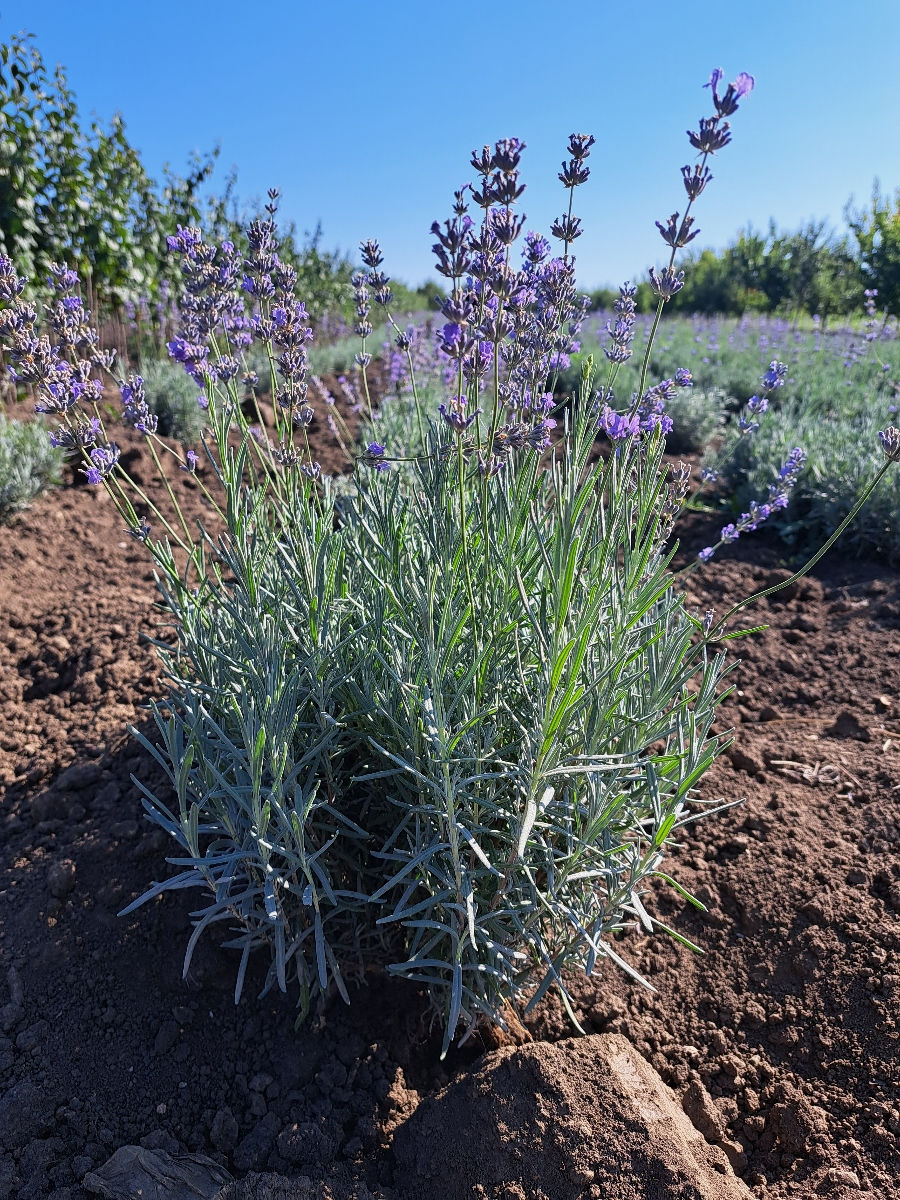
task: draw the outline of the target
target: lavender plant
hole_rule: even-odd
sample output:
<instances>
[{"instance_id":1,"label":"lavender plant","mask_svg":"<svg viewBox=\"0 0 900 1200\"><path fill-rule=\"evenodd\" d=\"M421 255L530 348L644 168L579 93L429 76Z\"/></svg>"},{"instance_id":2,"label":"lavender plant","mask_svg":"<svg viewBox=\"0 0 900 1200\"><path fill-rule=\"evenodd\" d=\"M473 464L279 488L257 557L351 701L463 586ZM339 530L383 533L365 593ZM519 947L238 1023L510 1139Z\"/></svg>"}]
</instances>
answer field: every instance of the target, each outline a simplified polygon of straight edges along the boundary
<instances>
[{"instance_id":1,"label":"lavender plant","mask_svg":"<svg viewBox=\"0 0 900 1200\"><path fill-rule=\"evenodd\" d=\"M199 403L199 399L205 399L196 382L175 364L163 359L148 358L142 361L139 370L145 400L150 411L157 419L157 430L161 436L174 438L186 446L199 446L206 420L205 412Z\"/></svg>"},{"instance_id":2,"label":"lavender plant","mask_svg":"<svg viewBox=\"0 0 900 1200\"><path fill-rule=\"evenodd\" d=\"M556 987L568 1007L563 971L611 960L634 974L613 939L628 924L666 929L645 904L651 878L686 892L662 870L668 838L727 804L698 795L697 785L729 736L712 733L734 613L699 620L687 613L672 565L672 529L688 495L690 472L663 461L671 398L692 383L689 370L650 382L651 336L640 361L639 385L616 403L617 373L633 354L635 288L624 285L607 330L604 373L588 359L575 403L557 410L552 381L576 349L586 306L575 286L575 189L587 181L593 137L573 133L560 174L569 202L550 230L562 251L525 227L519 166L525 145L511 137L473 154L474 182L455 192L452 217L432 227L437 265L449 288L436 338L442 360L440 397L416 384L416 338L392 314L392 291L376 241L362 243L363 268L354 278L360 407L369 422L351 488L324 477L308 441L318 406L345 445L350 436L309 364L310 329L293 270L279 256L273 192L265 216L250 223L246 248L206 244L196 229L181 229L168 240L183 268L182 328L168 348L200 390L207 425L198 449L178 452L161 439L140 377L122 379L123 419L142 436L168 487L171 509L158 508L129 478L99 414L100 372L110 369L69 272L59 268L43 334L8 260L0 260L0 329L20 377L40 392L39 409L59 420L53 439L79 457L89 482L105 485L133 536L148 548L173 620L176 644L157 643L168 681L166 698L153 705L160 745L135 733L172 781L171 796L143 790L145 810L179 844L178 874L162 879L125 911L171 888L201 890L184 966L203 931L226 922L239 955L236 999L255 947L271 956L266 987L297 985L302 1012L377 967L425 985L449 1042ZM650 277L659 301L651 332L682 283L675 252L693 238L691 208L711 178L707 160L730 141L729 120L754 81L742 73L720 97L718 69L709 80L714 110L689 137L700 161L682 171L688 206L660 225L669 263ZM408 367L408 393L379 410L366 382L376 313L388 322ZM194 474L212 513L194 533L179 508L162 461ZM271 410L246 382L247 355L263 352L272 384ZM868 492L900 456L900 433L890 427L880 435L887 458Z\"/></svg>"},{"instance_id":3,"label":"lavender plant","mask_svg":"<svg viewBox=\"0 0 900 1200\"><path fill-rule=\"evenodd\" d=\"M45 431L40 423L13 420L0 413L0 522L8 521L13 515L25 508L48 487L61 482L63 461L60 452L48 443Z\"/></svg>"}]
</instances>

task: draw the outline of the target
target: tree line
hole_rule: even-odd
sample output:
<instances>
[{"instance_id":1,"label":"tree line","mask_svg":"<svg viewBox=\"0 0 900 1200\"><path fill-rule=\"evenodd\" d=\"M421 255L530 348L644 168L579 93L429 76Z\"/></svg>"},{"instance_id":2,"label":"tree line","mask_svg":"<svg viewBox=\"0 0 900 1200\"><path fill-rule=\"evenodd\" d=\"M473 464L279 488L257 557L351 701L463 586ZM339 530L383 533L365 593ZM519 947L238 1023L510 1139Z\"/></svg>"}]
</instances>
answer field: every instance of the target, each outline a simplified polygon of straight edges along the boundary
<instances>
[{"instance_id":1,"label":"tree line","mask_svg":"<svg viewBox=\"0 0 900 1200\"><path fill-rule=\"evenodd\" d=\"M749 312L819 315L822 319L861 311L866 289L878 290L878 308L900 314L900 188L892 197L883 193L876 181L869 205L857 210L848 204L844 214L850 232L840 235L828 229L825 222L811 222L795 232L781 232L772 221L766 233L746 229L721 251L706 249L687 254L678 265L685 271L684 287L669 302L667 310L693 313L739 315ZM647 282L639 283L636 297L639 311L651 312L658 303ZM618 292L603 287L592 292L594 307L611 307Z\"/></svg>"}]
</instances>

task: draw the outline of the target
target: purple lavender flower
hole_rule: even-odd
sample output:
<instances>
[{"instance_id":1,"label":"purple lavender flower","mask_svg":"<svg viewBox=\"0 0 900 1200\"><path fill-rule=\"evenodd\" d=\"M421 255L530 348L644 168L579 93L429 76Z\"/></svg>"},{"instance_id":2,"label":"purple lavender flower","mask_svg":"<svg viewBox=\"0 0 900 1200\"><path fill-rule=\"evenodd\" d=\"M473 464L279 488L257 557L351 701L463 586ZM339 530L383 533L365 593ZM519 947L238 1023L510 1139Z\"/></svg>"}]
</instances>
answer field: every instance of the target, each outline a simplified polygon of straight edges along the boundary
<instances>
[{"instance_id":1,"label":"purple lavender flower","mask_svg":"<svg viewBox=\"0 0 900 1200\"><path fill-rule=\"evenodd\" d=\"M526 440L528 444L534 451L539 453L548 449L551 444L550 431L557 426L556 419L545 417L531 428L526 435Z\"/></svg>"},{"instance_id":2,"label":"purple lavender flower","mask_svg":"<svg viewBox=\"0 0 900 1200\"><path fill-rule=\"evenodd\" d=\"M363 457L363 461L377 471L384 471L390 469L390 463L384 460L386 451L385 446L375 442L367 444L366 453Z\"/></svg>"},{"instance_id":3,"label":"purple lavender flower","mask_svg":"<svg viewBox=\"0 0 900 1200\"><path fill-rule=\"evenodd\" d=\"M452 220L444 222L444 231L436 221L431 225L431 232L438 238L438 242L433 245L432 250L438 260L436 270L447 278L459 278L466 274L471 261L469 248L470 233L473 223L469 216L457 216Z\"/></svg>"},{"instance_id":4,"label":"purple lavender flower","mask_svg":"<svg viewBox=\"0 0 900 1200\"><path fill-rule=\"evenodd\" d=\"M152 528L145 518L141 518L139 524L135 526L130 526L125 529L128 534L140 542L146 543Z\"/></svg>"},{"instance_id":5,"label":"purple lavender flower","mask_svg":"<svg viewBox=\"0 0 900 1200\"><path fill-rule=\"evenodd\" d=\"M517 137L499 139L495 144L492 162L493 168L508 175L518 169L522 153L526 148L526 144Z\"/></svg>"},{"instance_id":6,"label":"purple lavender flower","mask_svg":"<svg viewBox=\"0 0 900 1200\"><path fill-rule=\"evenodd\" d=\"M17 276L12 259L5 255L0 255L0 300L11 301L17 299L22 293L27 283L27 278Z\"/></svg>"},{"instance_id":7,"label":"purple lavender flower","mask_svg":"<svg viewBox=\"0 0 900 1200\"><path fill-rule=\"evenodd\" d=\"M604 350L606 356L612 363L621 363L627 361L633 354L631 345L634 335L634 327L636 312L636 287L626 283L619 288L619 297L613 306L617 316L614 326L607 322L606 329L612 342L612 347Z\"/></svg>"},{"instance_id":8,"label":"purple lavender flower","mask_svg":"<svg viewBox=\"0 0 900 1200\"><path fill-rule=\"evenodd\" d=\"M709 119L701 118L699 124L699 132L687 131L692 146L703 154L712 154L724 148L731 140L728 121L719 122L719 116Z\"/></svg>"},{"instance_id":9,"label":"purple lavender flower","mask_svg":"<svg viewBox=\"0 0 900 1200\"><path fill-rule=\"evenodd\" d=\"M197 453L193 450L188 450L186 454L186 464L179 464L179 469L188 473L192 474L196 473L199 457Z\"/></svg>"},{"instance_id":10,"label":"purple lavender flower","mask_svg":"<svg viewBox=\"0 0 900 1200\"><path fill-rule=\"evenodd\" d=\"M274 451L274 458L280 465L290 469L296 466L300 461L302 456L300 452L286 445L284 438L280 438L279 446Z\"/></svg>"},{"instance_id":11,"label":"purple lavender flower","mask_svg":"<svg viewBox=\"0 0 900 1200\"><path fill-rule=\"evenodd\" d=\"M712 90L714 104L719 117L726 117L732 115L738 108L737 101L748 95L753 88L755 83L754 77L745 72L739 73L735 80L729 85L724 96L720 98L717 91L718 85L725 75L721 68L715 68L712 72L708 83L704 85Z\"/></svg>"},{"instance_id":12,"label":"purple lavender flower","mask_svg":"<svg viewBox=\"0 0 900 1200\"><path fill-rule=\"evenodd\" d=\"M671 267L664 268L658 275L652 266L649 272L652 291L659 297L667 301L684 287L685 271L677 271Z\"/></svg>"},{"instance_id":13,"label":"purple lavender flower","mask_svg":"<svg viewBox=\"0 0 900 1200\"><path fill-rule=\"evenodd\" d=\"M457 395L450 399L449 406L440 403L438 410L444 422L459 435L463 434L472 425L481 409L477 410L469 415L465 412L467 401L465 396Z\"/></svg>"},{"instance_id":14,"label":"purple lavender flower","mask_svg":"<svg viewBox=\"0 0 900 1200\"><path fill-rule=\"evenodd\" d=\"M623 441L636 436L640 433L640 421L637 414L632 415L620 414L611 409L608 404L604 404L598 419L598 428L604 432L613 442Z\"/></svg>"},{"instance_id":15,"label":"purple lavender flower","mask_svg":"<svg viewBox=\"0 0 900 1200\"><path fill-rule=\"evenodd\" d=\"M202 243L202 234L199 228L193 227L184 228L178 224L176 234L167 236L166 240L168 249L186 254Z\"/></svg>"},{"instance_id":16,"label":"purple lavender flower","mask_svg":"<svg viewBox=\"0 0 900 1200\"><path fill-rule=\"evenodd\" d=\"M694 163L693 167L686 165L681 168L685 190L690 201L695 200L702 192L713 177L709 169Z\"/></svg>"},{"instance_id":17,"label":"purple lavender flower","mask_svg":"<svg viewBox=\"0 0 900 1200\"><path fill-rule=\"evenodd\" d=\"M664 380L644 394L636 414L640 424L640 429L645 432L651 432L657 428L665 435L671 433L674 427L672 419L665 411L665 406L671 399L675 387L674 380Z\"/></svg>"},{"instance_id":18,"label":"purple lavender flower","mask_svg":"<svg viewBox=\"0 0 900 1200\"><path fill-rule=\"evenodd\" d=\"M92 448L90 455L93 465L82 470L90 484L97 485L112 473L119 459L120 452L116 444L110 443L108 446Z\"/></svg>"},{"instance_id":19,"label":"purple lavender flower","mask_svg":"<svg viewBox=\"0 0 900 1200\"><path fill-rule=\"evenodd\" d=\"M690 232L695 218L688 215L679 221L680 214L676 211L668 219L665 225L658 221L655 223L665 243L674 249L684 247L700 233L699 229Z\"/></svg>"},{"instance_id":20,"label":"purple lavender flower","mask_svg":"<svg viewBox=\"0 0 900 1200\"><path fill-rule=\"evenodd\" d=\"M681 387L693 387L693 381L691 372L685 368L678 368L675 373L674 378L676 386Z\"/></svg>"},{"instance_id":21,"label":"purple lavender flower","mask_svg":"<svg viewBox=\"0 0 900 1200\"><path fill-rule=\"evenodd\" d=\"M562 241L568 246L572 242L582 235L581 218L564 214L552 222L550 231L553 236Z\"/></svg>"},{"instance_id":22,"label":"purple lavender flower","mask_svg":"<svg viewBox=\"0 0 900 1200\"><path fill-rule=\"evenodd\" d=\"M706 563L714 556L714 547L707 547L698 552L698 558L701 562Z\"/></svg>"},{"instance_id":23,"label":"purple lavender flower","mask_svg":"<svg viewBox=\"0 0 900 1200\"><path fill-rule=\"evenodd\" d=\"M227 382L239 374L242 370L241 363L235 358L231 356L222 356L215 361L212 368L215 373L215 377L222 382Z\"/></svg>"},{"instance_id":24,"label":"purple lavender flower","mask_svg":"<svg viewBox=\"0 0 900 1200\"><path fill-rule=\"evenodd\" d=\"M144 382L141 376L130 374L127 381L121 381L119 385L123 401L123 423L132 425L137 431L148 436L156 431L158 420L156 416L150 412L144 393Z\"/></svg>"},{"instance_id":25,"label":"purple lavender flower","mask_svg":"<svg viewBox=\"0 0 900 1200\"><path fill-rule=\"evenodd\" d=\"M879 432L879 437L883 452L890 461L896 462L900 462L900 429L890 426L884 430Z\"/></svg>"},{"instance_id":26,"label":"purple lavender flower","mask_svg":"<svg viewBox=\"0 0 900 1200\"><path fill-rule=\"evenodd\" d=\"M197 342L190 342L182 336L177 336L166 344L169 356L175 361L183 364L187 373L200 383L208 376L207 358L208 350L206 346Z\"/></svg>"},{"instance_id":27,"label":"purple lavender flower","mask_svg":"<svg viewBox=\"0 0 900 1200\"><path fill-rule=\"evenodd\" d=\"M536 265L544 261L551 252L551 244L542 236L534 232L528 232L525 236L526 245L523 251L523 258L530 263Z\"/></svg>"},{"instance_id":28,"label":"purple lavender flower","mask_svg":"<svg viewBox=\"0 0 900 1200\"><path fill-rule=\"evenodd\" d=\"M573 158L567 162L563 161L558 177L567 189L572 189L587 181L590 175L590 168Z\"/></svg>"},{"instance_id":29,"label":"purple lavender flower","mask_svg":"<svg viewBox=\"0 0 900 1200\"><path fill-rule=\"evenodd\" d=\"M479 452L477 459L479 473L486 478L493 478L503 470L505 463L503 458L491 454L486 458Z\"/></svg>"},{"instance_id":30,"label":"purple lavender flower","mask_svg":"<svg viewBox=\"0 0 900 1200\"><path fill-rule=\"evenodd\" d=\"M50 433L49 438L51 445L57 448L61 448L67 451L76 450L81 447L87 448L94 445L101 431L101 420L97 417L93 417L87 422L80 422L73 427L60 426L57 430Z\"/></svg>"},{"instance_id":31,"label":"purple lavender flower","mask_svg":"<svg viewBox=\"0 0 900 1200\"><path fill-rule=\"evenodd\" d=\"M763 377L763 385L768 390L774 390L783 386L787 372L787 366L783 363L773 359Z\"/></svg>"}]
</instances>

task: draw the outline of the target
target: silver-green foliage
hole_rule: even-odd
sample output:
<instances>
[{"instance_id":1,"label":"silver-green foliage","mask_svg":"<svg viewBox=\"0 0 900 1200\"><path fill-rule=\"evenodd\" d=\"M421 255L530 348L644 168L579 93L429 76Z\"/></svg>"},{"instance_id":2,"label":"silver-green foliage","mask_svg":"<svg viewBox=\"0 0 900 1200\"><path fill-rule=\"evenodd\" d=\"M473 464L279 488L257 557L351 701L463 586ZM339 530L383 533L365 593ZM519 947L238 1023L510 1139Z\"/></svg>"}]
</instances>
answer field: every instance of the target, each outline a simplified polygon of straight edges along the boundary
<instances>
[{"instance_id":1,"label":"silver-green foliage","mask_svg":"<svg viewBox=\"0 0 900 1200\"><path fill-rule=\"evenodd\" d=\"M160 435L175 438L184 445L194 446L199 444L206 417L198 402L204 395L195 382L180 366L165 359L149 359L142 362L140 372L144 382L144 390L150 410L158 417Z\"/></svg>"},{"instance_id":2,"label":"silver-green foliage","mask_svg":"<svg viewBox=\"0 0 900 1200\"><path fill-rule=\"evenodd\" d=\"M667 436L667 450L673 454L695 452L705 450L723 427L730 401L724 390L717 388L705 389L693 387L677 389L667 406L667 412L673 423L673 429Z\"/></svg>"},{"instance_id":3,"label":"silver-green foliage","mask_svg":"<svg viewBox=\"0 0 900 1200\"><path fill-rule=\"evenodd\" d=\"M0 413L0 521L8 520L13 514L28 507L31 501L52 485L60 483L63 457L59 450L53 448L48 442L46 429L41 421L19 422Z\"/></svg>"},{"instance_id":4,"label":"silver-green foliage","mask_svg":"<svg viewBox=\"0 0 900 1200\"><path fill-rule=\"evenodd\" d=\"M204 549L218 563L214 578L196 596L165 583L178 637L175 650L159 646L170 672L170 697L155 709L162 747L143 741L170 775L176 800L144 790L146 811L181 844L180 874L151 889L202 886L210 902L196 911L185 967L199 934L225 920L241 953L237 992L252 948L269 947L269 985L298 981L303 1008L333 985L340 991L374 965L424 984L445 1025L445 1048L461 1022L469 1031L479 1019L502 1021L506 1003L538 999L572 967L590 971L606 957L629 969L610 939L630 920L656 926L641 900L674 832L707 810L693 788L722 745L710 732L723 668L682 606L665 553L667 488L661 435L635 440L589 467L594 418L585 411L549 471L536 455L523 456L488 486L453 450L444 433L429 425L430 454L400 470L360 477L335 512L330 484L320 494L298 475L286 476L278 495L229 490L230 532Z\"/></svg>"},{"instance_id":5,"label":"silver-green foliage","mask_svg":"<svg viewBox=\"0 0 900 1200\"><path fill-rule=\"evenodd\" d=\"M807 455L805 466L796 484L789 508L773 515L769 522L799 551L808 551L822 542L847 516L871 481L874 448L878 446L878 431L886 424L879 405L867 404L864 396L854 402L839 396L843 402L834 404L829 411L814 411L794 401L766 414L754 436L740 440L726 474L730 490L736 494L736 506L745 508L750 499L764 497L767 485L774 479L792 439L803 445ZM892 564L900 563L900 474L890 470L848 528L842 542L845 553L858 556L875 555Z\"/></svg>"},{"instance_id":6,"label":"silver-green foliage","mask_svg":"<svg viewBox=\"0 0 900 1200\"><path fill-rule=\"evenodd\" d=\"M460 1020L470 1029L481 1016L496 1021L506 1000L518 1001L532 987L531 1005L572 966L590 971L604 957L626 966L609 940L630 916L654 927L640 899L660 865L665 839L699 811L692 788L720 747L710 732L723 660L695 644L696 624L685 615L664 555L662 438L640 448L634 443L587 471L585 421L576 448L557 458L547 472L535 457L525 460L496 488L469 490L467 536L479 549L467 558L457 508L455 463L425 458L407 490L398 477L362 491L352 540L375 585L377 643L361 727L374 754L368 777L397 815L379 852L384 878L372 896L384 909L378 924L402 928L405 956L388 969L425 984L445 1019L446 1043Z\"/></svg>"}]
</instances>

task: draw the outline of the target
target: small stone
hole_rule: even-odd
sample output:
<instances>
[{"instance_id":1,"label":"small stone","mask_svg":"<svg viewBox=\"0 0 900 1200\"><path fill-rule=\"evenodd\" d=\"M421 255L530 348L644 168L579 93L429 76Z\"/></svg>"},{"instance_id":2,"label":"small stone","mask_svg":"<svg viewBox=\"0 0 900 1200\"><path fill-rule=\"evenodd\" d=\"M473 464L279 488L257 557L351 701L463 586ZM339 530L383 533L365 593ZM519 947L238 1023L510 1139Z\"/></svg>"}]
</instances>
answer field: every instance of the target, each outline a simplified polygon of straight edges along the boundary
<instances>
[{"instance_id":1,"label":"small stone","mask_svg":"<svg viewBox=\"0 0 900 1200\"><path fill-rule=\"evenodd\" d=\"M849 1187L861 1190L861 1183L857 1174L851 1169L844 1167L836 1167L831 1169L827 1172L825 1177L828 1183Z\"/></svg>"},{"instance_id":2,"label":"small stone","mask_svg":"<svg viewBox=\"0 0 900 1200\"><path fill-rule=\"evenodd\" d=\"M165 1130L157 1128L140 1139L140 1146L146 1149L164 1151L172 1155L177 1155L183 1151L182 1146L174 1136Z\"/></svg>"},{"instance_id":3,"label":"small stone","mask_svg":"<svg viewBox=\"0 0 900 1200\"><path fill-rule=\"evenodd\" d=\"M98 782L102 773L100 767L95 763L86 763L82 764L73 764L62 772L55 781L54 786L57 790L73 792L84 791Z\"/></svg>"},{"instance_id":4,"label":"small stone","mask_svg":"<svg viewBox=\"0 0 900 1200\"><path fill-rule=\"evenodd\" d=\"M715 1143L720 1142L725 1135L723 1118L703 1084L698 1080L694 1080L681 1098L682 1107L694 1126L709 1141Z\"/></svg>"},{"instance_id":5,"label":"small stone","mask_svg":"<svg viewBox=\"0 0 900 1200\"><path fill-rule=\"evenodd\" d=\"M172 1048L172 1047L178 1039L180 1031L179 1026L176 1022L172 1021L164 1023L156 1035L154 1045L154 1052L158 1055L162 1055Z\"/></svg>"},{"instance_id":6,"label":"small stone","mask_svg":"<svg viewBox=\"0 0 900 1200\"><path fill-rule=\"evenodd\" d=\"M340 1129L329 1124L307 1122L290 1124L278 1136L278 1153L291 1164L318 1165L328 1165L333 1161L337 1153L340 1137Z\"/></svg>"},{"instance_id":7,"label":"small stone","mask_svg":"<svg viewBox=\"0 0 900 1200\"><path fill-rule=\"evenodd\" d=\"M838 715L833 724L823 731L828 736L844 739L853 739L868 742L872 739L871 731L863 725L856 714L849 710L842 710Z\"/></svg>"},{"instance_id":8,"label":"small stone","mask_svg":"<svg viewBox=\"0 0 900 1200\"><path fill-rule=\"evenodd\" d=\"M25 1012L24 1007L19 1004L8 1004L0 1008L0 1030L5 1034L11 1032L20 1021L24 1018Z\"/></svg>"},{"instance_id":9,"label":"small stone","mask_svg":"<svg viewBox=\"0 0 900 1200\"><path fill-rule=\"evenodd\" d=\"M215 1115L210 1128L210 1139L212 1143L219 1152L230 1156L237 1142L239 1129L238 1124L230 1108L225 1107L218 1110Z\"/></svg>"},{"instance_id":10,"label":"small stone","mask_svg":"<svg viewBox=\"0 0 900 1200\"><path fill-rule=\"evenodd\" d=\"M119 1148L104 1165L86 1174L83 1180L84 1189L96 1195L108 1197L170 1196L195 1197L199 1200L213 1200L233 1178L220 1165L202 1155L187 1154L169 1155L166 1151L146 1149L140 1146L126 1146Z\"/></svg>"},{"instance_id":11,"label":"small stone","mask_svg":"<svg viewBox=\"0 0 900 1200\"><path fill-rule=\"evenodd\" d=\"M70 894L75 887L76 879L76 865L71 859L64 859L50 865L47 875L47 885L52 896L61 900Z\"/></svg>"},{"instance_id":12,"label":"small stone","mask_svg":"<svg viewBox=\"0 0 900 1200\"><path fill-rule=\"evenodd\" d=\"M233 1161L236 1169L242 1171L258 1169L264 1165L275 1143L279 1128L280 1122L276 1114L268 1112L241 1141L234 1152Z\"/></svg>"},{"instance_id":13,"label":"small stone","mask_svg":"<svg viewBox=\"0 0 900 1200\"><path fill-rule=\"evenodd\" d=\"M47 1025L45 1021L38 1021L38 1022L19 1033L15 1040L16 1049L21 1053L26 1053L34 1049L39 1043L43 1035L47 1029Z\"/></svg>"},{"instance_id":14,"label":"small stone","mask_svg":"<svg viewBox=\"0 0 900 1200\"><path fill-rule=\"evenodd\" d=\"M22 1148L42 1133L54 1120L55 1103L34 1083L26 1078L8 1090L0 1100L0 1149L12 1150Z\"/></svg>"},{"instance_id":15,"label":"small stone","mask_svg":"<svg viewBox=\"0 0 900 1200\"><path fill-rule=\"evenodd\" d=\"M746 752L738 747L731 747L728 752L728 757L735 769L745 772L752 775L762 775L764 772L764 767L761 761Z\"/></svg>"},{"instance_id":16,"label":"small stone","mask_svg":"<svg viewBox=\"0 0 900 1200\"><path fill-rule=\"evenodd\" d=\"M92 1158L86 1155L76 1155L72 1161L72 1169L75 1176L79 1181L87 1172L91 1170L94 1164Z\"/></svg>"}]
</instances>

